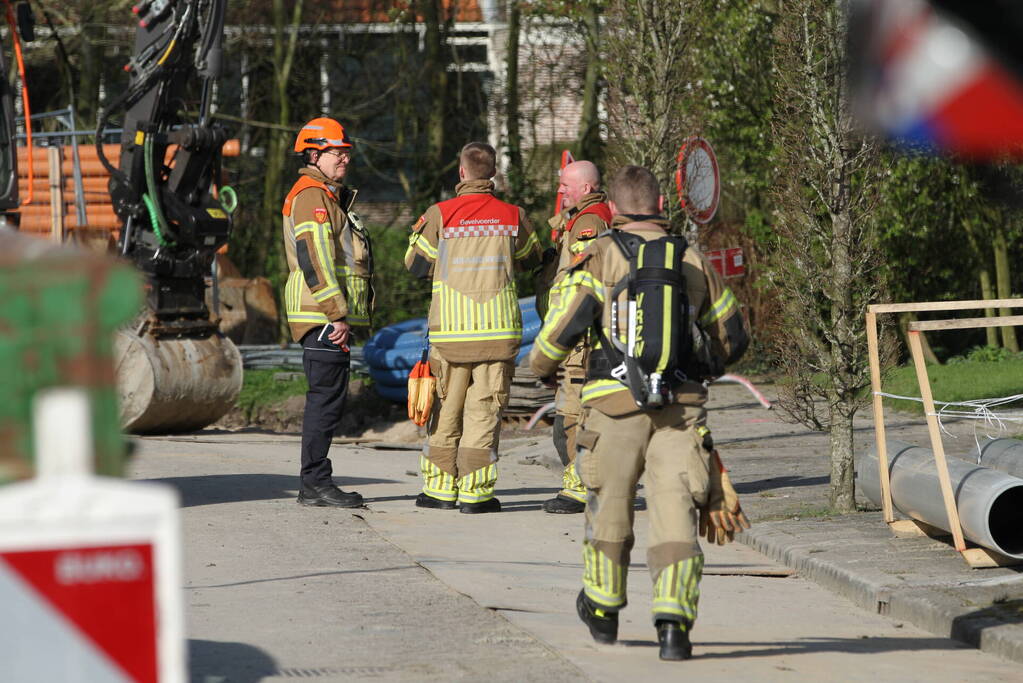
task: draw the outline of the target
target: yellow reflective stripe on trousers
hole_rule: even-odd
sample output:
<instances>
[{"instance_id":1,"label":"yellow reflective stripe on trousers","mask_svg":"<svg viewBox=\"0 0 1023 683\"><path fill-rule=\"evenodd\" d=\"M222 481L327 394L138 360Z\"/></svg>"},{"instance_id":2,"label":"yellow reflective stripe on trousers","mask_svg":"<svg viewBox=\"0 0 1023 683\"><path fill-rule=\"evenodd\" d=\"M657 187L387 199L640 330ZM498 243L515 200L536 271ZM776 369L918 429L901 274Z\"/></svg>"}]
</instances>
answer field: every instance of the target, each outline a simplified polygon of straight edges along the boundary
<instances>
[{"instance_id":1,"label":"yellow reflective stripe on trousers","mask_svg":"<svg viewBox=\"0 0 1023 683\"><path fill-rule=\"evenodd\" d=\"M626 588L627 568L618 566L605 555L584 540L583 548L584 568L583 583L586 596L595 603L604 607L615 609L619 609L626 604Z\"/></svg>"},{"instance_id":2,"label":"yellow reflective stripe on trousers","mask_svg":"<svg viewBox=\"0 0 1023 683\"><path fill-rule=\"evenodd\" d=\"M531 232L522 248L515 252L514 257L517 261L529 255L530 251L539 244L539 242L536 232Z\"/></svg>"},{"instance_id":3,"label":"yellow reflective stripe on trousers","mask_svg":"<svg viewBox=\"0 0 1023 683\"><path fill-rule=\"evenodd\" d=\"M695 621L700 593L699 588L704 562L704 555L697 555L664 568L655 581L652 608L655 620L668 615L681 617L690 624Z\"/></svg>"},{"instance_id":4,"label":"yellow reflective stripe on trousers","mask_svg":"<svg viewBox=\"0 0 1023 683\"><path fill-rule=\"evenodd\" d=\"M423 492L436 499L447 501L455 501L459 495L455 485L454 477L439 468L424 456L420 454L420 471L424 479Z\"/></svg>"},{"instance_id":5,"label":"yellow reflective stripe on trousers","mask_svg":"<svg viewBox=\"0 0 1023 683\"><path fill-rule=\"evenodd\" d=\"M494 489L497 477L497 470L496 463L492 463L459 478L457 483L458 493L458 499L460 503L475 503L486 502L494 497Z\"/></svg>"},{"instance_id":6,"label":"yellow reflective stripe on trousers","mask_svg":"<svg viewBox=\"0 0 1023 683\"><path fill-rule=\"evenodd\" d=\"M587 497L587 493L584 485L575 468L575 462L571 462L564 468L563 475L563 488L558 494L572 499L585 504Z\"/></svg>"},{"instance_id":7,"label":"yellow reflective stripe on trousers","mask_svg":"<svg viewBox=\"0 0 1023 683\"><path fill-rule=\"evenodd\" d=\"M588 382L583 388L581 394L581 399L583 403L594 399L621 391L628 391L627 387L619 381L611 379L601 379Z\"/></svg>"},{"instance_id":8,"label":"yellow reflective stripe on trousers","mask_svg":"<svg viewBox=\"0 0 1023 683\"><path fill-rule=\"evenodd\" d=\"M700 318L703 325L709 325L722 317L737 305L737 301L730 288L726 288L719 298L714 303L710 310L705 315Z\"/></svg>"}]
</instances>

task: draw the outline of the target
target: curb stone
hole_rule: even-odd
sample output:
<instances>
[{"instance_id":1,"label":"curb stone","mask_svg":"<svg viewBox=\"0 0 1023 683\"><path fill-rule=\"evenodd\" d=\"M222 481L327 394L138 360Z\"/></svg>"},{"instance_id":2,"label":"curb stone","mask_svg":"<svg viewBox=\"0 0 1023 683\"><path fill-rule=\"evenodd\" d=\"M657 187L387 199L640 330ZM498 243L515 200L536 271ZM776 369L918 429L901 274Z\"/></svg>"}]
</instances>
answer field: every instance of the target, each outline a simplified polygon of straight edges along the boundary
<instances>
[{"instance_id":1,"label":"curb stone","mask_svg":"<svg viewBox=\"0 0 1023 683\"><path fill-rule=\"evenodd\" d=\"M812 529L808 523L772 522L761 523L737 536L738 540L765 555L797 571L800 575L849 600L863 609L908 622L937 636L948 637L991 654L1023 664L1023 577L1013 584L1007 582L997 586L963 585L962 576L984 576L971 570L924 584L916 584L876 563L877 553L887 553L890 549L875 544L873 556L864 554L861 543L870 539L841 523L843 518L817 522ZM936 541L928 541L940 552L951 553L947 546ZM877 515L869 515L877 518L877 535L887 534Z\"/></svg>"}]
</instances>

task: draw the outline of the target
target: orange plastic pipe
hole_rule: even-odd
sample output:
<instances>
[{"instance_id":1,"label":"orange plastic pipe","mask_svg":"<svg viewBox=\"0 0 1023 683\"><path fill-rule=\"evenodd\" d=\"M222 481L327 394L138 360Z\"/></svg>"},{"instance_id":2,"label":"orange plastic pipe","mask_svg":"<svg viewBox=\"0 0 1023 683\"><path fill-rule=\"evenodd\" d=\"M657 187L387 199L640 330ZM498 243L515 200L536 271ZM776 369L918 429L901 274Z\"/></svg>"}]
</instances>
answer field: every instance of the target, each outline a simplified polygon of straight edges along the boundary
<instances>
[{"instance_id":1,"label":"orange plastic pipe","mask_svg":"<svg viewBox=\"0 0 1023 683\"><path fill-rule=\"evenodd\" d=\"M9 0L4 0L6 11L6 18L12 37L17 64L22 86L22 99L25 122L26 140L26 145L29 150L33 150L33 143L31 123L31 110L24 63L20 41L12 7ZM28 154L28 176L30 180L34 179L34 167L32 155ZM28 190L28 197L22 204L31 204L34 198L33 189L30 182Z\"/></svg>"}]
</instances>

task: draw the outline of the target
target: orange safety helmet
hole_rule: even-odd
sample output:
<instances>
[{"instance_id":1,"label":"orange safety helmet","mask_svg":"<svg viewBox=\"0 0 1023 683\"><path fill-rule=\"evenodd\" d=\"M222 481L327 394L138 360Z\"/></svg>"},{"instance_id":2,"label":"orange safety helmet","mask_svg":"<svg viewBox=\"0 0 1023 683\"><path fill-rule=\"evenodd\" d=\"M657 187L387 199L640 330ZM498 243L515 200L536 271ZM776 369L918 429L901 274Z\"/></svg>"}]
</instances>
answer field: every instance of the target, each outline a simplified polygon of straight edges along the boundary
<instances>
[{"instance_id":1,"label":"orange safety helmet","mask_svg":"<svg viewBox=\"0 0 1023 683\"><path fill-rule=\"evenodd\" d=\"M353 147L352 143L341 123L331 118L321 117L309 121L300 131L295 141L294 150L298 154L309 149L323 150L334 147Z\"/></svg>"}]
</instances>

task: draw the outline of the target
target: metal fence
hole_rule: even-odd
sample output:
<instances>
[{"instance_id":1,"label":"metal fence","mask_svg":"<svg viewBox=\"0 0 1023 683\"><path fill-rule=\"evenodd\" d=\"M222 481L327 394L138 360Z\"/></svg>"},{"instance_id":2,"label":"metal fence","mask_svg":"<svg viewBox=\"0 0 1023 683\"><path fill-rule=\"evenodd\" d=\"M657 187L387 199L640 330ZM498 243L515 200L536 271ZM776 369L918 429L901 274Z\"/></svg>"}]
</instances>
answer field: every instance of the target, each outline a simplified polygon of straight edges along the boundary
<instances>
[{"instance_id":1,"label":"metal fence","mask_svg":"<svg viewBox=\"0 0 1023 683\"><path fill-rule=\"evenodd\" d=\"M302 369L302 347L298 344L292 344L283 348L278 345L242 345L238 347L243 359L243 368L248 369ZM351 371L355 373L368 374L368 367L364 361L363 346L353 346L350 351L351 355Z\"/></svg>"}]
</instances>

